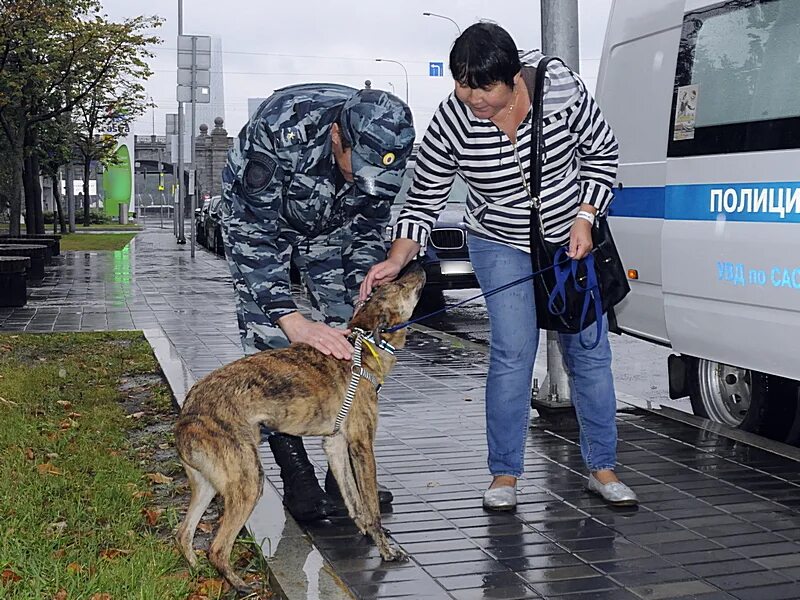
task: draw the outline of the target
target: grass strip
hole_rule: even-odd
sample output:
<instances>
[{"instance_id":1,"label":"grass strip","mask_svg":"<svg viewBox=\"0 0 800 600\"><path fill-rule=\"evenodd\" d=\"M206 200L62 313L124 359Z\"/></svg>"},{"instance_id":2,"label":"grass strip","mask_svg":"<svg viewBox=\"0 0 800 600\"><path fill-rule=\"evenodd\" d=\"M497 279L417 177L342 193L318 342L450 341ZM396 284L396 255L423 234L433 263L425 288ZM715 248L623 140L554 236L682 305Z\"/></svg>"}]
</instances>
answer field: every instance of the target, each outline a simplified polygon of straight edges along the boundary
<instances>
[{"instance_id":1,"label":"grass strip","mask_svg":"<svg viewBox=\"0 0 800 600\"><path fill-rule=\"evenodd\" d=\"M118 251L123 249L135 237L136 233L108 233L84 234L76 233L63 236L60 244L61 250L74 251Z\"/></svg>"},{"instance_id":2,"label":"grass strip","mask_svg":"<svg viewBox=\"0 0 800 600\"><path fill-rule=\"evenodd\" d=\"M199 572L190 573L171 539L181 511L188 505L188 489L171 441L174 413L169 392L148 343L139 332L104 332L98 333L0 335L0 518L4 532L0 539L0 599L178 599L195 598L199 600L228 597L216 572L203 560ZM254 562L251 553L240 561Z\"/></svg>"}]
</instances>

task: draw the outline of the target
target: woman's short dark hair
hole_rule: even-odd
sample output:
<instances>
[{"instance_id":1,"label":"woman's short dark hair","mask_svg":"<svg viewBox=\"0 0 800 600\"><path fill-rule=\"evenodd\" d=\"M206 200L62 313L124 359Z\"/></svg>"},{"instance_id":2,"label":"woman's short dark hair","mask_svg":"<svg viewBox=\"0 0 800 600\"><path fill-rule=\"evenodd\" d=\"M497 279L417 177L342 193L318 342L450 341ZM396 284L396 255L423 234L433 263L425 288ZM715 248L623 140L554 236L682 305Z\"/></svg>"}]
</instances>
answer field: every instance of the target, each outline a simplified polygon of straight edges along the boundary
<instances>
[{"instance_id":1,"label":"woman's short dark hair","mask_svg":"<svg viewBox=\"0 0 800 600\"><path fill-rule=\"evenodd\" d=\"M473 88L482 88L501 81L513 88L513 78L521 69L519 54L515 43L509 33L497 24L489 22L479 22L468 27L455 41L449 57L449 68L454 79L460 84Z\"/></svg>"}]
</instances>

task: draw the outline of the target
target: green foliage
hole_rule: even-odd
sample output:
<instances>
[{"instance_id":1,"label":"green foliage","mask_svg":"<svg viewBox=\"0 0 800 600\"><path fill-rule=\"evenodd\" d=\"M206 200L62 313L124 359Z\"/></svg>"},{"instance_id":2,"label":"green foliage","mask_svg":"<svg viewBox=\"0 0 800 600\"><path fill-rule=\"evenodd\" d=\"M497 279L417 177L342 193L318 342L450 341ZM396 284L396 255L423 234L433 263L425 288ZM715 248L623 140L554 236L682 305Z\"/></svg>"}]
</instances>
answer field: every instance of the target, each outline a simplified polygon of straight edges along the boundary
<instances>
[{"instance_id":1,"label":"green foliage","mask_svg":"<svg viewBox=\"0 0 800 600\"><path fill-rule=\"evenodd\" d=\"M7 196L10 200L12 228L19 222L21 181L12 175L21 172L23 158L33 151L36 136L45 136L55 149L52 158L56 161L64 149L71 150L73 145L90 160L104 160L108 153L108 148L134 118L146 109L141 82L152 74L146 62L153 54L146 48L161 41L148 32L162 23L160 17L136 17L120 23L112 21L102 12L100 0L2 0L0 6L0 89L0 129L8 142L11 174ZM72 116L55 127L52 121L62 115Z\"/></svg>"}]
</instances>

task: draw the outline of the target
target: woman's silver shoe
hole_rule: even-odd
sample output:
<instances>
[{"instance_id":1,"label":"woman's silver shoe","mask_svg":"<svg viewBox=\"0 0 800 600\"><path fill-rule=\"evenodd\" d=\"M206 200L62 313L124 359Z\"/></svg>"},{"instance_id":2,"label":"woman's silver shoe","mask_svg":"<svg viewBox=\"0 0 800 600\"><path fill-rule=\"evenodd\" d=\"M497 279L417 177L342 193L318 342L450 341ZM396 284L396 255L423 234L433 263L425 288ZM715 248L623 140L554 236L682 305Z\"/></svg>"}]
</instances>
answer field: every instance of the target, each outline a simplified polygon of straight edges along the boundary
<instances>
[{"instance_id":1,"label":"woman's silver shoe","mask_svg":"<svg viewBox=\"0 0 800 600\"><path fill-rule=\"evenodd\" d=\"M497 511L509 511L514 509L517 505L516 488L512 486L503 486L486 490L483 497L483 507L488 510Z\"/></svg>"},{"instance_id":2,"label":"woman's silver shoe","mask_svg":"<svg viewBox=\"0 0 800 600\"><path fill-rule=\"evenodd\" d=\"M630 506L638 504L638 498L634 492L627 486L619 481L606 484L600 483L590 472L586 488L590 491L599 495L607 502L615 506Z\"/></svg>"}]
</instances>

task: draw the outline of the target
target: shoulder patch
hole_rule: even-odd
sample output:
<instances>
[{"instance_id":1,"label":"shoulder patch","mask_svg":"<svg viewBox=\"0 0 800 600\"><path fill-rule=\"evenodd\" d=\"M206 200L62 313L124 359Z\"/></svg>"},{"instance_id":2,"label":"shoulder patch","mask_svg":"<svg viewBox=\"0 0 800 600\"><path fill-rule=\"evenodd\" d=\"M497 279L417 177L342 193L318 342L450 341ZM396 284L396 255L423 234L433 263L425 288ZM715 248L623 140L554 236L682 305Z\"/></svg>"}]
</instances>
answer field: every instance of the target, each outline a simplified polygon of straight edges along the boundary
<instances>
[{"instance_id":1,"label":"shoulder patch","mask_svg":"<svg viewBox=\"0 0 800 600\"><path fill-rule=\"evenodd\" d=\"M243 183L244 191L249 195L257 195L263 192L273 179L277 166L276 160L263 153L253 153L247 157L243 175Z\"/></svg>"}]
</instances>

